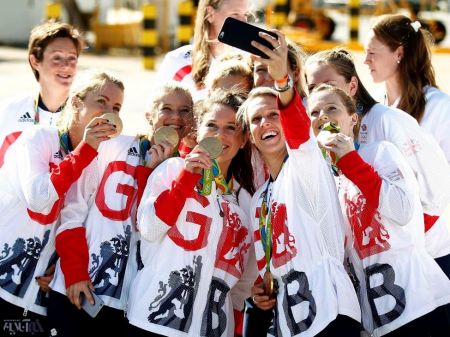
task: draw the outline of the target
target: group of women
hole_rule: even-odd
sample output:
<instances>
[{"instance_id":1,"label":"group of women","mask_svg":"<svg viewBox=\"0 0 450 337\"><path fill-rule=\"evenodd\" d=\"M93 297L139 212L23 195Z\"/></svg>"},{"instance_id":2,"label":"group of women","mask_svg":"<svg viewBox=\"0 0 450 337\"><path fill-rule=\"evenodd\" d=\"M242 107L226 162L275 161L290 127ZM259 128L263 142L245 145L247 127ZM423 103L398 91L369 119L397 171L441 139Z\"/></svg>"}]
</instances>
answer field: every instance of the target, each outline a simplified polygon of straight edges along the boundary
<instances>
[{"instance_id":1,"label":"group of women","mask_svg":"<svg viewBox=\"0 0 450 337\"><path fill-rule=\"evenodd\" d=\"M239 54L217 41L217 35L226 16L247 20L251 3L237 0L200 0L193 44L168 53L158 72L165 82L153 91L146 115L150 127L146 135L120 136L120 123L110 115L119 115L125 92L123 83L111 74L95 70L76 75L77 60L83 45L79 33L68 24L46 23L31 31L29 61L40 87L39 93L5 103L0 110L0 187L0 210L3 215L0 224L0 289L1 335L83 336L91 334L133 336L358 336L363 332L378 336L446 336L450 331L450 231L442 215L450 203L449 137L443 131L449 124L449 96L436 89L427 32L402 14L378 17L367 40L365 61L375 82L386 82L386 94L379 104L362 85L350 53L343 49L327 50L310 56L304 64L301 49L274 29L276 37L261 33L268 46L253 42L268 58ZM82 309L101 299L103 306L94 318ZM157 136L161 129L172 129L172 139Z\"/></svg>"}]
</instances>

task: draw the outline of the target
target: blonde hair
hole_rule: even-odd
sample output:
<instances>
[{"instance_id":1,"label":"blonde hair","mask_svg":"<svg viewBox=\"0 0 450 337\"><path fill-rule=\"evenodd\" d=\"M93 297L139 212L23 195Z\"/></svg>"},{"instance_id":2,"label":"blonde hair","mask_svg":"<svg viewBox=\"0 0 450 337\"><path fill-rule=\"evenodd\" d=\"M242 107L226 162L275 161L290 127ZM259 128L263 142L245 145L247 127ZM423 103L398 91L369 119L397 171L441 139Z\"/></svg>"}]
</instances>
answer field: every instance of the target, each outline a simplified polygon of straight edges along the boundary
<instances>
[{"instance_id":1,"label":"blonde hair","mask_svg":"<svg viewBox=\"0 0 450 337\"><path fill-rule=\"evenodd\" d=\"M251 60L243 54L237 53L229 53L231 54L226 54L221 57L214 62L209 69L204 81L206 87L210 90L220 89L218 86L218 82L222 79L229 76L240 76L245 77L249 86L248 90L249 92L253 84L253 72L251 66Z\"/></svg>"},{"instance_id":2,"label":"blonde hair","mask_svg":"<svg viewBox=\"0 0 450 337\"><path fill-rule=\"evenodd\" d=\"M210 6L216 10L222 5L223 0L200 0L198 6L195 24L192 54L192 69L191 73L194 81L197 85L203 84L204 77L206 76L209 66L210 52L208 44L209 38L209 32L212 26L208 19L208 6Z\"/></svg>"},{"instance_id":3,"label":"blonde hair","mask_svg":"<svg viewBox=\"0 0 450 337\"><path fill-rule=\"evenodd\" d=\"M76 97L83 101L84 101L88 93L103 88L108 83L113 83L124 92L124 83L112 74L98 70L89 70L81 73L77 76L71 87L69 95L68 101L57 124L58 128L62 131L67 131L74 117L77 112L72 103L73 98Z\"/></svg>"}]
</instances>

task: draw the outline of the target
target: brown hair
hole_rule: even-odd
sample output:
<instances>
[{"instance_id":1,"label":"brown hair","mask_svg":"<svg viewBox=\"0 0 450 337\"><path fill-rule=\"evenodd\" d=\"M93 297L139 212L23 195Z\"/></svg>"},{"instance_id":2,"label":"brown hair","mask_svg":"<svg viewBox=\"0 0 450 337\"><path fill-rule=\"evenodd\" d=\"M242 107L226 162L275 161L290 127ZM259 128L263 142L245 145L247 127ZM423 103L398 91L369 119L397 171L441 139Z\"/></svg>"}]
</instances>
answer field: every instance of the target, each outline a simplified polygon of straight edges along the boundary
<instances>
[{"instance_id":1,"label":"brown hair","mask_svg":"<svg viewBox=\"0 0 450 337\"><path fill-rule=\"evenodd\" d=\"M224 0L200 0L198 6L195 24L192 54L192 69L191 73L194 81L197 85L201 85L208 70L209 66L210 51L208 46L209 36L208 34L211 28L211 25L208 20L208 14L207 7L210 6L215 9L218 9Z\"/></svg>"},{"instance_id":2,"label":"brown hair","mask_svg":"<svg viewBox=\"0 0 450 337\"><path fill-rule=\"evenodd\" d=\"M304 60L306 57L306 53L301 47L291 40L286 38L287 45L288 49L288 53L287 56L289 65L292 71L300 70L298 75L299 77L296 87L301 97L306 97L306 83L304 69Z\"/></svg>"},{"instance_id":3,"label":"brown hair","mask_svg":"<svg viewBox=\"0 0 450 337\"><path fill-rule=\"evenodd\" d=\"M235 111L237 115L239 109L246 99L248 95L241 89L237 89L223 90L219 89L214 91L200 104L196 105L195 113L198 125L200 125L205 115L211 111L212 106L217 104L222 105L226 105ZM251 144L248 140L243 148L239 150L232 160L230 166L229 171L240 185L243 188L252 195L254 194L255 190L253 179L253 168L251 162ZM248 129L245 125L241 125L242 129L242 135L248 133ZM236 116L236 123L240 125L240 122ZM239 189L236 194L239 195Z\"/></svg>"},{"instance_id":4,"label":"brown hair","mask_svg":"<svg viewBox=\"0 0 450 337\"><path fill-rule=\"evenodd\" d=\"M69 38L74 44L77 51L77 56L79 56L84 45L84 39L76 28L66 23L52 21L48 21L33 28L30 34L28 49L28 58L33 54L37 61L42 62L46 47L57 38ZM39 72L32 67L32 70L36 79L39 80Z\"/></svg>"},{"instance_id":5,"label":"brown hair","mask_svg":"<svg viewBox=\"0 0 450 337\"><path fill-rule=\"evenodd\" d=\"M112 74L96 70L89 70L83 72L77 76L71 88L68 100L69 104L66 105L57 124L58 128L62 131L68 130L70 124L76 113L77 113L71 103L73 97L77 97L83 101L84 101L88 93L92 91L97 90L105 86L109 82L114 84L124 92L124 86L123 82Z\"/></svg>"},{"instance_id":6,"label":"brown hair","mask_svg":"<svg viewBox=\"0 0 450 337\"><path fill-rule=\"evenodd\" d=\"M342 48L335 48L337 49L326 50L315 53L308 58L304 67L316 63L320 65L325 64L330 65L338 74L344 78L347 83L351 82L352 76L356 78L358 82L357 90L354 98L359 115L363 116L377 103L365 88L358 75L356 70L354 61L350 53L346 50Z\"/></svg>"},{"instance_id":7,"label":"brown hair","mask_svg":"<svg viewBox=\"0 0 450 337\"><path fill-rule=\"evenodd\" d=\"M423 116L426 102L423 88L428 85L437 87L435 79L434 70L431 61L431 48L433 41L431 34L424 29L420 29L416 32L411 25L411 19L403 15L383 15L376 20L372 28L377 39L387 46L393 52L402 45L404 50L402 59L398 66L398 79L400 84L401 96L398 108L403 110L410 114L419 122Z\"/></svg>"}]
</instances>

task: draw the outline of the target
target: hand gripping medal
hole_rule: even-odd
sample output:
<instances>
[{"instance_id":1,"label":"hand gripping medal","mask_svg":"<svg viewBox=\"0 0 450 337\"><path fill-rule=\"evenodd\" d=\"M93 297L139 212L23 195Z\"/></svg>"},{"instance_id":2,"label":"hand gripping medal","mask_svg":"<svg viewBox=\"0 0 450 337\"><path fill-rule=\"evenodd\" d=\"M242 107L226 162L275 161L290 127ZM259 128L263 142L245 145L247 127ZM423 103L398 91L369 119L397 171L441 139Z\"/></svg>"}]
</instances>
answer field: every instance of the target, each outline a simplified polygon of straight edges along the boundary
<instances>
[{"instance_id":1,"label":"hand gripping medal","mask_svg":"<svg viewBox=\"0 0 450 337\"><path fill-rule=\"evenodd\" d=\"M117 114L113 113L106 113L99 117L106 119L107 121L108 119L108 123L116 126L116 132L108 137L112 138L117 137L122 132L123 128L123 123L119 116Z\"/></svg>"},{"instance_id":2,"label":"hand gripping medal","mask_svg":"<svg viewBox=\"0 0 450 337\"><path fill-rule=\"evenodd\" d=\"M167 126L164 126L157 129L154 135L154 140L156 145L158 145L165 141L169 143L174 147L176 147L179 141L179 137L177 131L171 127Z\"/></svg>"},{"instance_id":3,"label":"hand gripping medal","mask_svg":"<svg viewBox=\"0 0 450 337\"><path fill-rule=\"evenodd\" d=\"M212 190L212 183L213 179L217 182L216 177L221 177L219 180L222 182L218 184L226 184L223 177L220 172L220 169L215 159L221 155L222 149L222 143L218 138L214 137L208 137L201 140L198 145L205 150L209 154L212 161L212 168L203 170L202 184L200 192L203 195L210 195Z\"/></svg>"}]
</instances>

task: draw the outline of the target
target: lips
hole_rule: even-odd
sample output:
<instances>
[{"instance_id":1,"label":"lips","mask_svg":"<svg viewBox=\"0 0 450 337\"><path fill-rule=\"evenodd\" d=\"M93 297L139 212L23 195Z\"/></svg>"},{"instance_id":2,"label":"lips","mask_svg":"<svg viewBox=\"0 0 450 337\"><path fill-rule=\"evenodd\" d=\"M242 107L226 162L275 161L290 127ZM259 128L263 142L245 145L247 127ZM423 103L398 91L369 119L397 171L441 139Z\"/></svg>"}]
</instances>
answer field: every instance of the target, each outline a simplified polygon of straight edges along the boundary
<instances>
[{"instance_id":1,"label":"lips","mask_svg":"<svg viewBox=\"0 0 450 337\"><path fill-rule=\"evenodd\" d=\"M261 139L261 140L265 141L266 140L271 139L277 136L278 134L279 133L274 130L269 130L262 134Z\"/></svg>"}]
</instances>

